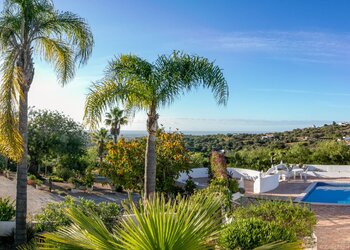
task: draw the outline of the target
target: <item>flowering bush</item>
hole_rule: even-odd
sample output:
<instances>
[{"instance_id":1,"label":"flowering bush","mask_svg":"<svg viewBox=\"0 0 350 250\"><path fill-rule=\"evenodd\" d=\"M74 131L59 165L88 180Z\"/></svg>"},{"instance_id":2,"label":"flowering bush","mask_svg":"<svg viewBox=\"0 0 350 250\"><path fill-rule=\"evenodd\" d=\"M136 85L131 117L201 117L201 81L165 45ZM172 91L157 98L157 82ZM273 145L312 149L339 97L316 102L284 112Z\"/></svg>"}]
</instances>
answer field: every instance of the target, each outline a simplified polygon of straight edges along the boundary
<instances>
[{"instance_id":1,"label":"flowering bush","mask_svg":"<svg viewBox=\"0 0 350 250\"><path fill-rule=\"evenodd\" d=\"M111 144L107 145L108 151L106 158L106 163L101 169L101 174L111 179L114 185L121 186L125 189L139 191L143 189L144 169L146 142L145 138L126 141L123 137L115 144ZM156 183L157 191L166 192L172 192L176 189L174 188L175 180L181 171L186 171L190 169L190 158L184 145L183 136L180 132L165 133L162 129L157 134L156 150L157 158L157 166Z\"/></svg>"}]
</instances>

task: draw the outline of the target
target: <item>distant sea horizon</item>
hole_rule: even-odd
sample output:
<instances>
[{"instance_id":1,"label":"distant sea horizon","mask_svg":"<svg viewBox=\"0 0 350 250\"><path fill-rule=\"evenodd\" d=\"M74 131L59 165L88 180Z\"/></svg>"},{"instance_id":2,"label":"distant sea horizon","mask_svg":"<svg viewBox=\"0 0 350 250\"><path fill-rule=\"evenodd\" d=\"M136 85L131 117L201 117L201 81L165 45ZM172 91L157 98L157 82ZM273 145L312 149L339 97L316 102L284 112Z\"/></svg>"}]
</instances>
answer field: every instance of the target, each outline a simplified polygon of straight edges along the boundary
<instances>
[{"instance_id":1,"label":"distant sea horizon","mask_svg":"<svg viewBox=\"0 0 350 250\"><path fill-rule=\"evenodd\" d=\"M199 136L208 135L227 134L255 134L272 133L274 133L270 131L188 131L184 130L186 131L179 131L185 135L190 135ZM143 130L123 130L119 133L121 137L129 138L133 138L142 137L147 135L147 131ZM175 130L166 130L166 132L172 132Z\"/></svg>"}]
</instances>

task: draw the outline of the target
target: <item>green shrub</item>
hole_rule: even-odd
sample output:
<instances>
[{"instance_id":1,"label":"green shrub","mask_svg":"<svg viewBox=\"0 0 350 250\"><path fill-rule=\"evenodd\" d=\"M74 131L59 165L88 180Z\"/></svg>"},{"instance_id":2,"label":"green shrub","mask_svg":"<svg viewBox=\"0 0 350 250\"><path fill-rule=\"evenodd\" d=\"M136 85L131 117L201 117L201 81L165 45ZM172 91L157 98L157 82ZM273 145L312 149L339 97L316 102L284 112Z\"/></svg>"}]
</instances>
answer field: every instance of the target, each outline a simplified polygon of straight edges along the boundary
<instances>
[{"instance_id":1,"label":"green shrub","mask_svg":"<svg viewBox=\"0 0 350 250\"><path fill-rule=\"evenodd\" d=\"M92 172L92 171L93 170L88 168L86 172L86 174L84 180L86 186L88 187L92 187L94 184L95 178Z\"/></svg>"},{"instance_id":2,"label":"green shrub","mask_svg":"<svg viewBox=\"0 0 350 250\"><path fill-rule=\"evenodd\" d=\"M235 193L239 192L239 185L236 179L228 179L227 182L228 189L233 193Z\"/></svg>"},{"instance_id":3,"label":"green shrub","mask_svg":"<svg viewBox=\"0 0 350 250\"><path fill-rule=\"evenodd\" d=\"M236 219L246 219L254 217L266 221L271 222L275 222L283 228L288 228L291 232L295 233L298 238L312 235L313 230L316 223L316 219L315 214L311 211L309 207L305 205L295 204L291 202L273 201L262 201L256 205L252 205L248 207L239 208L234 211L233 216Z\"/></svg>"},{"instance_id":4,"label":"green shrub","mask_svg":"<svg viewBox=\"0 0 350 250\"><path fill-rule=\"evenodd\" d=\"M74 173L71 169L62 167L58 167L55 172L57 176L61 178L65 181L67 181L69 178L74 177Z\"/></svg>"},{"instance_id":5,"label":"green shrub","mask_svg":"<svg viewBox=\"0 0 350 250\"><path fill-rule=\"evenodd\" d=\"M83 181L78 178L74 177L70 177L68 181L69 183L73 184L74 187L77 188L82 185L83 185Z\"/></svg>"},{"instance_id":6,"label":"green shrub","mask_svg":"<svg viewBox=\"0 0 350 250\"><path fill-rule=\"evenodd\" d=\"M37 180L37 177L35 175L31 174L29 174L27 178L29 180L33 180L33 181Z\"/></svg>"},{"instance_id":7,"label":"green shrub","mask_svg":"<svg viewBox=\"0 0 350 250\"><path fill-rule=\"evenodd\" d=\"M269 222L256 218L250 218L248 219L237 219L228 225L226 227L220 237L219 242L220 246L224 249L235 249L248 250L273 242L281 240L286 241L292 242L296 240L296 235L288 229L281 226L274 222Z\"/></svg>"},{"instance_id":8,"label":"green shrub","mask_svg":"<svg viewBox=\"0 0 350 250\"><path fill-rule=\"evenodd\" d=\"M13 200L12 203L9 198L9 197L5 198L0 198L0 221L9 221L13 219L15 215L15 211L14 204Z\"/></svg>"},{"instance_id":9,"label":"green shrub","mask_svg":"<svg viewBox=\"0 0 350 250\"><path fill-rule=\"evenodd\" d=\"M188 178L186 181L184 188L185 192L188 194L193 194L197 186L193 180L191 179L193 178Z\"/></svg>"},{"instance_id":10,"label":"green shrub","mask_svg":"<svg viewBox=\"0 0 350 250\"><path fill-rule=\"evenodd\" d=\"M55 203L49 203L46 208L44 208L42 212L34 217L35 221L37 221L36 228L37 232L49 232L56 231L59 227L63 226L67 226L71 224L71 222L66 213L66 209L75 208L81 209L84 213L88 215L92 213L96 214L105 224L110 230L119 220L121 213L120 206L115 203L102 202L98 204L91 200L87 200L82 198L77 202L75 202L73 197L67 196L63 202Z\"/></svg>"},{"instance_id":11,"label":"green shrub","mask_svg":"<svg viewBox=\"0 0 350 250\"><path fill-rule=\"evenodd\" d=\"M39 186L43 184L45 182L41 181L43 180L37 179L35 180L35 184Z\"/></svg>"},{"instance_id":12,"label":"green shrub","mask_svg":"<svg viewBox=\"0 0 350 250\"><path fill-rule=\"evenodd\" d=\"M64 179L60 177L54 175L49 177L52 182L64 182Z\"/></svg>"}]
</instances>

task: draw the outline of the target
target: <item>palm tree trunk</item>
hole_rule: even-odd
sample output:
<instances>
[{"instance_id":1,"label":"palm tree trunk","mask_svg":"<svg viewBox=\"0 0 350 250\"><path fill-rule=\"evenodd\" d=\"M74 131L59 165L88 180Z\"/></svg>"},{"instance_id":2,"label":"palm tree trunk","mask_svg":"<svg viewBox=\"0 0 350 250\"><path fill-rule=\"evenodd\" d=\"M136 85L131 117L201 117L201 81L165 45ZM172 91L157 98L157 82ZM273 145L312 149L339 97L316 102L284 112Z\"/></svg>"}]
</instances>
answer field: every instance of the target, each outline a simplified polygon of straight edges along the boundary
<instances>
[{"instance_id":1,"label":"palm tree trunk","mask_svg":"<svg viewBox=\"0 0 350 250\"><path fill-rule=\"evenodd\" d=\"M144 179L145 183L144 187L145 189L145 199L147 199L153 196L155 192L156 182L156 133L158 125L158 115L155 111L151 111L148 115L147 126L148 135L147 139L147 143L145 159L145 175Z\"/></svg>"},{"instance_id":2,"label":"palm tree trunk","mask_svg":"<svg viewBox=\"0 0 350 250\"><path fill-rule=\"evenodd\" d=\"M116 144L118 139L118 134L117 127L114 127L114 135L113 133L114 139L114 144Z\"/></svg>"},{"instance_id":3,"label":"palm tree trunk","mask_svg":"<svg viewBox=\"0 0 350 250\"><path fill-rule=\"evenodd\" d=\"M4 159L4 166L7 171L8 168L8 164L9 160L8 157L5 156Z\"/></svg>"},{"instance_id":4,"label":"palm tree trunk","mask_svg":"<svg viewBox=\"0 0 350 250\"><path fill-rule=\"evenodd\" d=\"M117 143L119 134L120 134L120 125L117 125L116 129L115 130L115 145Z\"/></svg>"},{"instance_id":5,"label":"palm tree trunk","mask_svg":"<svg viewBox=\"0 0 350 250\"><path fill-rule=\"evenodd\" d=\"M19 245L25 243L27 238L26 231L26 226L27 204L27 151L28 153L27 144L27 133L28 111L28 92L27 88L23 88L23 96L20 97L19 106L19 131L22 137L23 141L23 151L22 158L20 162L17 167L17 182L16 205L16 224L15 241L16 245Z\"/></svg>"}]
</instances>

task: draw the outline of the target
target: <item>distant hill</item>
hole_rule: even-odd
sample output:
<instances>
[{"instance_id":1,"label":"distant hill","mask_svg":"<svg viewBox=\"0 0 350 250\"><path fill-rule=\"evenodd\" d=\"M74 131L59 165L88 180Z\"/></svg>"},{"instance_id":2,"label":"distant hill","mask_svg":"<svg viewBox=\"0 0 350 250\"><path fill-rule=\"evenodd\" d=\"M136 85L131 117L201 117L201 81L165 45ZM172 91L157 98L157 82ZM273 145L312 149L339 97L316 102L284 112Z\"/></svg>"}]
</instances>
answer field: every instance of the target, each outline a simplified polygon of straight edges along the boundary
<instances>
[{"instance_id":1,"label":"distant hill","mask_svg":"<svg viewBox=\"0 0 350 250\"><path fill-rule=\"evenodd\" d=\"M337 141L345 141L346 143L350 142L350 123L344 123L338 124L334 123L330 125L326 124L321 127L313 127L301 129L295 129L291 131L280 132L261 134L250 134L246 133L238 134L227 134L205 135L196 136L194 135L185 135L186 146L189 151L196 152L208 153L213 149L221 149L229 151L236 151L244 149L266 147L281 149L285 149L295 144L300 144L312 148L317 143L324 140Z\"/></svg>"}]
</instances>

